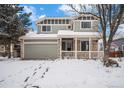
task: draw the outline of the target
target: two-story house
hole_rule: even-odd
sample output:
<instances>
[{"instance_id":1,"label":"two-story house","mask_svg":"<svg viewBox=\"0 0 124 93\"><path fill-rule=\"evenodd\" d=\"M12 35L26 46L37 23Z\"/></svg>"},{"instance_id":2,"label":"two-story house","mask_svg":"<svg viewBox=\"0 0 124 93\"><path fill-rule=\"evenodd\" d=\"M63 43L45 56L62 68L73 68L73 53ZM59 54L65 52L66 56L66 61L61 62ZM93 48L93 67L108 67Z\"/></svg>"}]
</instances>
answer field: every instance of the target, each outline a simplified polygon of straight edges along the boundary
<instances>
[{"instance_id":1,"label":"two-story house","mask_svg":"<svg viewBox=\"0 0 124 93\"><path fill-rule=\"evenodd\" d=\"M38 32L33 34L31 33L26 34L28 35L23 36L20 38L21 44L21 58L24 59L47 59L66 58L79 58L77 59L86 58L98 58L103 56L103 52L98 50L98 41L101 37L101 35L98 31L98 25L99 19L98 17L88 13L84 13L79 16L67 17L44 17L36 21L36 24L38 28Z\"/></svg>"}]
</instances>

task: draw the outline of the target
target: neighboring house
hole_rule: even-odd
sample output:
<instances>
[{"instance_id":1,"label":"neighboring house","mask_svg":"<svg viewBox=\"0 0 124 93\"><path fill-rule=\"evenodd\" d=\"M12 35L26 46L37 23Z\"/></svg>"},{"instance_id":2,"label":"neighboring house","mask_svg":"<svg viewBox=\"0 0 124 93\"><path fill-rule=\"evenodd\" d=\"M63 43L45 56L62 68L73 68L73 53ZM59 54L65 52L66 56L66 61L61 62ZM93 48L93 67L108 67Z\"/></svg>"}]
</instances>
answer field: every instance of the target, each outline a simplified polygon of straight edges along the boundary
<instances>
[{"instance_id":1,"label":"neighboring house","mask_svg":"<svg viewBox=\"0 0 124 93\"><path fill-rule=\"evenodd\" d=\"M5 49L4 45L0 45L0 56L4 56L5 50Z\"/></svg>"},{"instance_id":2,"label":"neighboring house","mask_svg":"<svg viewBox=\"0 0 124 93\"><path fill-rule=\"evenodd\" d=\"M79 58L77 59L86 58L98 58L103 56L103 51L99 51L98 46L98 41L101 37L101 35L98 31L98 28L99 18L91 14L86 13L84 14L79 15L81 16L69 17L44 17L36 21L36 24L38 28L38 32L36 33L31 32L24 36L20 37L21 45L21 58L24 59L47 59L66 58Z\"/></svg>"},{"instance_id":3,"label":"neighboring house","mask_svg":"<svg viewBox=\"0 0 124 93\"><path fill-rule=\"evenodd\" d=\"M110 56L113 57L124 57L124 38L121 38L113 40L112 45L111 43Z\"/></svg>"}]
</instances>

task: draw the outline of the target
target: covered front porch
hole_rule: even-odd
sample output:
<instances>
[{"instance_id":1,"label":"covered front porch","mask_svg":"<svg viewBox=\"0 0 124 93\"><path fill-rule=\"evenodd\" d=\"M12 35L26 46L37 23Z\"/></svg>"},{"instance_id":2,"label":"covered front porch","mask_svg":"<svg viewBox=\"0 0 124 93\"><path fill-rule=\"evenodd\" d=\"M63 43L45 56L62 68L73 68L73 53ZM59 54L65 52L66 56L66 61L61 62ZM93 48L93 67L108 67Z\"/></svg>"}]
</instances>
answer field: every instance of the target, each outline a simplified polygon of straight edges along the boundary
<instances>
[{"instance_id":1,"label":"covered front porch","mask_svg":"<svg viewBox=\"0 0 124 93\"><path fill-rule=\"evenodd\" d=\"M63 37L59 38L59 57L63 59L64 58L68 58L83 59L88 59L99 58L103 57L103 51L100 51L98 48L98 38L87 37L81 38L83 37L73 37L67 38L69 37L64 37L62 38Z\"/></svg>"}]
</instances>

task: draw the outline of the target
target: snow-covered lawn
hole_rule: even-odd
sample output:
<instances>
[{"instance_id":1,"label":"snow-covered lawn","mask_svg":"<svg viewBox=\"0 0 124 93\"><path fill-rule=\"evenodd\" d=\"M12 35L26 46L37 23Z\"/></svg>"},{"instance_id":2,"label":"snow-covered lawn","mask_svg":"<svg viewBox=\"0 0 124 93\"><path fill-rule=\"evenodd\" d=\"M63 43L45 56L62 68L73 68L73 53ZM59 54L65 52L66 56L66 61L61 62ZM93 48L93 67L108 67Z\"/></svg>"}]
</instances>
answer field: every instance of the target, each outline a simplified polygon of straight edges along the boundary
<instances>
[{"instance_id":1,"label":"snow-covered lawn","mask_svg":"<svg viewBox=\"0 0 124 93\"><path fill-rule=\"evenodd\" d=\"M124 87L124 61L123 61L119 63L121 67L122 68L110 67L109 68L103 67L102 63L98 60L82 60L84 59L79 60L73 59L57 60L53 61L49 60L28 60L10 59L10 60L3 58L5 59L0 58L0 87L23 87L21 88L28 87L41 87L39 88L45 87L49 88L50 87L58 87L56 88L63 87L94 87Z\"/></svg>"}]
</instances>

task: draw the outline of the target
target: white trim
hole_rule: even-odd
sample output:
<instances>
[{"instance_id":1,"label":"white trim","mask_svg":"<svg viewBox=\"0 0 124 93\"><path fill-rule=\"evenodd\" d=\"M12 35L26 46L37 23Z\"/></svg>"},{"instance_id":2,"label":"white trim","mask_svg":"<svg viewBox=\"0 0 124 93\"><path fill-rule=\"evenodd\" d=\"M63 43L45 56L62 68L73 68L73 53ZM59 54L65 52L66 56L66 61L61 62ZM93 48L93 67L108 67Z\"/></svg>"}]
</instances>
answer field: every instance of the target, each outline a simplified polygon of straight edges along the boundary
<instances>
[{"instance_id":1,"label":"white trim","mask_svg":"<svg viewBox=\"0 0 124 93\"><path fill-rule=\"evenodd\" d=\"M61 52L76 52L74 51L66 51L62 50Z\"/></svg>"},{"instance_id":2,"label":"white trim","mask_svg":"<svg viewBox=\"0 0 124 93\"><path fill-rule=\"evenodd\" d=\"M92 49L91 42L91 38L89 36L89 52L90 50L89 55L89 59L91 59L91 49L92 51L91 47Z\"/></svg>"},{"instance_id":3,"label":"white trim","mask_svg":"<svg viewBox=\"0 0 124 93\"><path fill-rule=\"evenodd\" d=\"M75 37L75 57L77 60L77 37Z\"/></svg>"},{"instance_id":4,"label":"white trim","mask_svg":"<svg viewBox=\"0 0 124 93\"><path fill-rule=\"evenodd\" d=\"M60 47L60 59L62 59L62 38L60 38L60 45L59 43Z\"/></svg>"},{"instance_id":5,"label":"white trim","mask_svg":"<svg viewBox=\"0 0 124 93\"><path fill-rule=\"evenodd\" d=\"M83 30L92 30L93 28L92 23L94 23L90 20L80 20L80 29ZM81 25L82 22L91 22L91 28L82 28Z\"/></svg>"},{"instance_id":6,"label":"white trim","mask_svg":"<svg viewBox=\"0 0 124 93\"><path fill-rule=\"evenodd\" d=\"M22 46L23 44L22 49L22 57L24 60L24 51L25 53L24 48L24 40L22 40Z\"/></svg>"},{"instance_id":7,"label":"white trim","mask_svg":"<svg viewBox=\"0 0 124 93\"><path fill-rule=\"evenodd\" d=\"M124 48L124 45L122 45L122 51L124 51L123 46Z\"/></svg>"},{"instance_id":8,"label":"white trim","mask_svg":"<svg viewBox=\"0 0 124 93\"><path fill-rule=\"evenodd\" d=\"M58 44L58 42L24 42L24 44Z\"/></svg>"}]
</instances>

